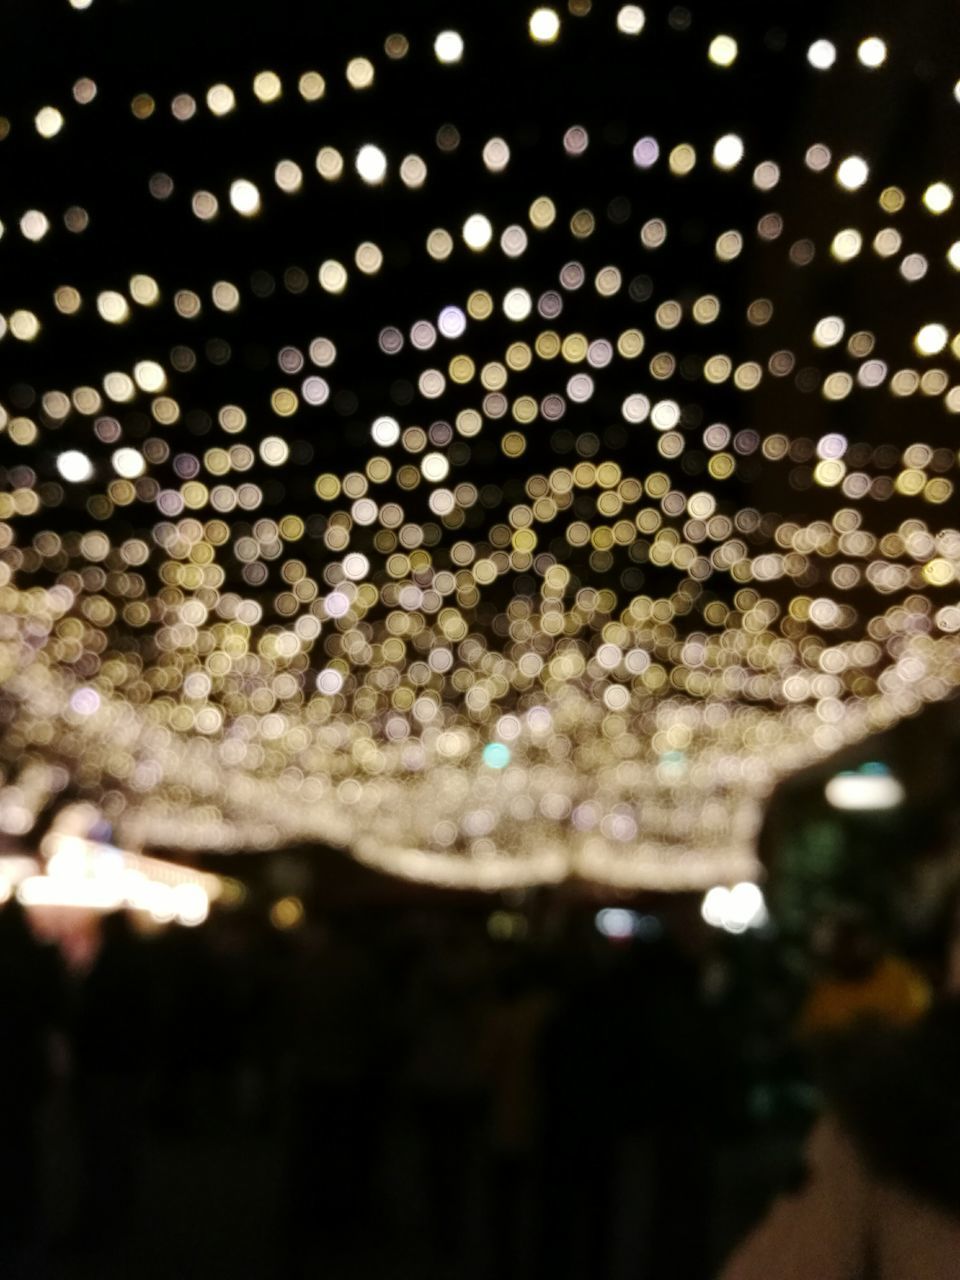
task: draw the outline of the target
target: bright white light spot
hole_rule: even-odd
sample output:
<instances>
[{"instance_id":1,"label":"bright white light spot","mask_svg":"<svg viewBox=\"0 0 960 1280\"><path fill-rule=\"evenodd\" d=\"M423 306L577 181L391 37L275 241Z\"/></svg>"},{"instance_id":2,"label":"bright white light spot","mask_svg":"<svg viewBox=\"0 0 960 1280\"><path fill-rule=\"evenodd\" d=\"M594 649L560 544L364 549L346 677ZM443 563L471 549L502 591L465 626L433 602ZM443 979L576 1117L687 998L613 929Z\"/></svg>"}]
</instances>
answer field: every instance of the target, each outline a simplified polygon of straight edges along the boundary
<instances>
[{"instance_id":1,"label":"bright white light spot","mask_svg":"<svg viewBox=\"0 0 960 1280\"><path fill-rule=\"evenodd\" d=\"M93 467L89 458L79 450L67 450L59 455L57 462L57 467L62 477L67 481L79 483L89 480L93 474Z\"/></svg>"},{"instance_id":2,"label":"bright white light spot","mask_svg":"<svg viewBox=\"0 0 960 1280\"><path fill-rule=\"evenodd\" d=\"M137 363L134 367L134 379L142 390L153 393L161 391L166 383L166 376L161 365L155 361L145 360Z\"/></svg>"},{"instance_id":3,"label":"bright white light spot","mask_svg":"<svg viewBox=\"0 0 960 1280\"><path fill-rule=\"evenodd\" d=\"M258 189L251 181L244 179L238 179L231 183L230 190L230 202L234 209L244 216L252 216L260 209L260 197Z\"/></svg>"},{"instance_id":4,"label":"bright white light spot","mask_svg":"<svg viewBox=\"0 0 960 1280\"><path fill-rule=\"evenodd\" d=\"M617 28L621 33L629 35L638 35L642 30L645 24L645 15L643 9L636 5L630 4L622 7L617 14Z\"/></svg>"},{"instance_id":5,"label":"bright white light spot","mask_svg":"<svg viewBox=\"0 0 960 1280\"><path fill-rule=\"evenodd\" d=\"M859 156L851 156L844 159L838 167L836 175L837 181L845 190L853 191L859 189L866 181L869 175L869 167L864 159Z\"/></svg>"},{"instance_id":6,"label":"bright white light spot","mask_svg":"<svg viewBox=\"0 0 960 1280\"><path fill-rule=\"evenodd\" d=\"M767 922L768 916L762 892L753 882L740 882L732 888L717 886L707 892L702 902L701 913L704 920L713 927L722 928L728 932L737 934L744 933L747 929L760 927Z\"/></svg>"},{"instance_id":7,"label":"bright white light spot","mask_svg":"<svg viewBox=\"0 0 960 1280\"><path fill-rule=\"evenodd\" d=\"M929 323L921 327L916 336L913 344L920 355L936 355L944 349L948 340L948 331L941 323Z\"/></svg>"},{"instance_id":8,"label":"bright white light spot","mask_svg":"<svg viewBox=\"0 0 960 1280\"><path fill-rule=\"evenodd\" d=\"M464 41L458 32L451 30L439 32L434 43L434 51L438 61L444 64L452 64L457 63L461 60L464 49Z\"/></svg>"},{"instance_id":9,"label":"bright white light spot","mask_svg":"<svg viewBox=\"0 0 960 1280\"><path fill-rule=\"evenodd\" d=\"M947 253L947 258L950 265L956 270L960 271L960 241L955 241L950 247Z\"/></svg>"},{"instance_id":10,"label":"bright white light spot","mask_svg":"<svg viewBox=\"0 0 960 1280\"><path fill-rule=\"evenodd\" d=\"M50 106L45 106L35 115L35 126L39 134L45 138L51 138L59 133L64 123L64 118L62 114L57 108Z\"/></svg>"},{"instance_id":11,"label":"bright white light spot","mask_svg":"<svg viewBox=\"0 0 960 1280\"><path fill-rule=\"evenodd\" d=\"M477 213L469 216L463 226L463 238L468 247L477 251L484 249L489 245L493 235L493 230L491 222L485 215Z\"/></svg>"},{"instance_id":12,"label":"bright white light spot","mask_svg":"<svg viewBox=\"0 0 960 1280\"><path fill-rule=\"evenodd\" d=\"M530 295L524 288L513 288L505 296L503 306L504 312L511 320L520 321L528 317L532 308L532 300Z\"/></svg>"},{"instance_id":13,"label":"bright white light spot","mask_svg":"<svg viewBox=\"0 0 960 1280\"><path fill-rule=\"evenodd\" d=\"M894 808L900 805L905 797L905 791L901 783L881 766L869 771L843 772L830 779L825 786L825 797L832 807L843 810L881 810Z\"/></svg>"},{"instance_id":14,"label":"bright white light spot","mask_svg":"<svg viewBox=\"0 0 960 1280\"><path fill-rule=\"evenodd\" d=\"M604 908L597 912L595 918L595 927L600 934L608 938L623 940L637 935L640 918L637 912L624 908Z\"/></svg>"},{"instance_id":15,"label":"bright white light spot","mask_svg":"<svg viewBox=\"0 0 960 1280\"><path fill-rule=\"evenodd\" d=\"M887 45L880 37L872 36L863 40L858 47L857 54L859 60L863 66L872 69L880 67L886 60L887 54Z\"/></svg>"},{"instance_id":16,"label":"bright white light spot","mask_svg":"<svg viewBox=\"0 0 960 1280\"><path fill-rule=\"evenodd\" d=\"M443 308L438 318L438 329L446 337L452 339L459 338L466 331L467 321L465 313L458 307L452 305Z\"/></svg>"},{"instance_id":17,"label":"bright white light spot","mask_svg":"<svg viewBox=\"0 0 960 1280\"><path fill-rule=\"evenodd\" d=\"M377 184L383 181L386 173L387 161L384 152L378 147L372 144L366 144L360 148L356 158L356 170L363 180L370 184Z\"/></svg>"},{"instance_id":18,"label":"bright white light spot","mask_svg":"<svg viewBox=\"0 0 960 1280\"><path fill-rule=\"evenodd\" d=\"M173 898L177 922L188 927L198 926L205 921L209 913L209 897L200 884L182 883L173 888Z\"/></svg>"},{"instance_id":19,"label":"bright white light spot","mask_svg":"<svg viewBox=\"0 0 960 1280\"><path fill-rule=\"evenodd\" d=\"M727 67L732 65L736 59L738 52L738 46L736 40L728 35L720 34L711 41L708 51L708 57L716 66Z\"/></svg>"},{"instance_id":20,"label":"bright white light spot","mask_svg":"<svg viewBox=\"0 0 960 1280\"><path fill-rule=\"evenodd\" d=\"M449 473L449 462L445 455L437 452L432 452L425 455L421 464L421 470L425 479L434 482L442 481Z\"/></svg>"},{"instance_id":21,"label":"bright white light spot","mask_svg":"<svg viewBox=\"0 0 960 1280\"><path fill-rule=\"evenodd\" d=\"M100 696L96 690L90 687L83 687L74 691L70 699L70 706L75 713L85 716L94 715L101 705Z\"/></svg>"},{"instance_id":22,"label":"bright white light spot","mask_svg":"<svg viewBox=\"0 0 960 1280\"><path fill-rule=\"evenodd\" d=\"M939 181L930 185L923 194L923 203L932 213L939 214L948 210L952 205L954 196L952 188L944 182Z\"/></svg>"},{"instance_id":23,"label":"bright white light spot","mask_svg":"<svg viewBox=\"0 0 960 1280\"><path fill-rule=\"evenodd\" d=\"M130 447L122 447L114 452L112 459L114 468L120 476L130 479L136 478L143 474L145 467L145 460L138 450Z\"/></svg>"},{"instance_id":24,"label":"bright white light spot","mask_svg":"<svg viewBox=\"0 0 960 1280\"><path fill-rule=\"evenodd\" d=\"M836 48L830 40L820 39L812 43L808 50L807 56L810 64L815 68L821 70L826 70L834 65L837 54Z\"/></svg>"},{"instance_id":25,"label":"bright white light spot","mask_svg":"<svg viewBox=\"0 0 960 1280\"><path fill-rule=\"evenodd\" d=\"M45 214L38 210L29 210L20 218L20 226L21 232L26 239L35 242L39 241L48 232L50 224Z\"/></svg>"},{"instance_id":26,"label":"bright white light spot","mask_svg":"<svg viewBox=\"0 0 960 1280\"><path fill-rule=\"evenodd\" d=\"M372 425L371 430L372 437L377 444L385 447L395 444L400 436L400 425L393 417L384 416L376 419Z\"/></svg>"},{"instance_id":27,"label":"bright white light spot","mask_svg":"<svg viewBox=\"0 0 960 1280\"><path fill-rule=\"evenodd\" d=\"M742 139L734 134L727 134L717 140L713 150L713 162L718 168L729 171L735 168L743 158L744 152L744 145Z\"/></svg>"},{"instance_id":28,"label":"bright white light spot","mask_svg":"<svg viewBox=\"0 0 960 1280\"><path fill-rule=\"evenodd\" d=\"M532 38L539 43L551 43L556 40L560 29L560 19L555 10L548 8L539 8L531 14L529 21L529 31Z\"/></svg>"},{"instance_id":29,"label":"bright white light spot","mask_svg":"<svg viewBox=\"0 0 960 1280\"><path fill-rule=\"evenodd\" d=\"M341 672L333 668L326 668L317 675L317 688L322 693L331 696L339 692L343 684L343 676Z\"/></svg>"}]
</instances>

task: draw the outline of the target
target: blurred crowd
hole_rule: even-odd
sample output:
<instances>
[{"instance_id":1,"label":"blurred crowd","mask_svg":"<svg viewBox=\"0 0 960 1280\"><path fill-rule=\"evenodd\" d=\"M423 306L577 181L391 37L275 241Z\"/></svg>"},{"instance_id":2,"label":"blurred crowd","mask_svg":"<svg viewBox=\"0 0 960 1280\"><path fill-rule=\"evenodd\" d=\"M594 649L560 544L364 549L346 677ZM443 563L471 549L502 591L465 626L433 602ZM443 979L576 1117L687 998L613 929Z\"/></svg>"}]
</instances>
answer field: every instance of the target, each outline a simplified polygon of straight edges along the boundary
<instances>
[{"instance_id":1,"label":"blurred crowd","mask_svg":"<svg viewBox=\"0 0 960 1280\"><path fill-rule=\"evenodd\" d=\"M797 975L774 937L726 938L703 926L696 903L677 897L628 937L604 937L589 910L575 912L548 938L489 929L488 910L400 911L306 919L282 931L255 912L216 913L204 927L142 934L122 912L101 918L98 945L82 963L66 963L59 949L37 939L15 902L0 908L0 1092L4 1133L0 1156L0 1275L13 1277L208 1276L566 1277L702 1279L713 1274L775 1193L798 1179L805 1136L821 1103L811 1083L811 1048L865 1019L893 1028L920 1023L944 975L889 953L867 919L851 911L829 922L819 971Z\"/></svg>"}]
</instances>

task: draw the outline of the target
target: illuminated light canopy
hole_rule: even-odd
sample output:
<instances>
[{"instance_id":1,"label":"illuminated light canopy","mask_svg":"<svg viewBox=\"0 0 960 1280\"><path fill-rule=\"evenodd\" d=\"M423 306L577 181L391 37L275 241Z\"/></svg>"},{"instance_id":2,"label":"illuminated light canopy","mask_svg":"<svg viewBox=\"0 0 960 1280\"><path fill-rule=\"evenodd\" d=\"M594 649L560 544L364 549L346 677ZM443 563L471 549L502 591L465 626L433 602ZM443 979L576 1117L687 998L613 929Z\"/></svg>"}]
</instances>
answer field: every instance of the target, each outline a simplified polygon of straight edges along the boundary
<instances>
[{"instance_id":1,"label":"illuminated light canopy","mask_svg":"<svg viewBox=\"0 0 960 1280\"><path fill-rule=\"evenodd\" d=\"M744 156L744 145L742 139L736 134L726 134L717 140L713 149L713 162L720 169L729 171L735 169Z\"/></svg>"},{"instance_id":2,"label":"illuminated light canopy","mask_svg":"<svg viewBox=\"0 0 960 1280\"><path fill-rule=\"evenodd\" d=\"M862 40L859 44L857 50L857 58L863 66L870 69L876 69L883 65L887 58L887 46L883 39L877 36L871 36Z\"/></svg>"},{"instance_id":3,"label":"illuminated light canopy","mask_svg":"<svg viewBox=\"0 0 960 1280\"><path fill-rule=\"evenodd\" d=\"M381 183L386 175L387 161L384 152L378 147L372 144L366 144L358 150L355 162L356 171L364 181L372 185Z\"/></svg>"},{"instance_id":4,"label":"illuminated light canopy","mask_svg":"<svg viewBox=\"0 0 960 1280\"><path fill-rule=\"evenodd\" d=\"M558 37L560 30L560 17L554 9L544 7L534 10L529 19L529 32L534 41L538 43L553 43Z\"/></svg>"},{"instance_id":5,"label":"illuminated light canopy","mask_svg":"<svg viewBox=\"0 0 960 1280\"><path fill-rule=\"evenodd\" d=\"M72 483L82 483L93 477L93 466L88 456L80 451L71 449L63 452L57 457L57 468L61 476L66 480Z\"/></svg>"},{"instance_id":6,"label":"illuminated light canopy","mask_svg":"<svg viewBox=\"0 0 960 1280\"><path fill-rule=\"evenodd\" d=\"M836 775L826 783L824 793L829 804L834 808L842 810L885 810L899 807L907 796L901 782L882 763L872 762L861 766L858 770L845 771Z\"/></svg>"},{"instance_id":7,"label":"illuminated light canopy","mask_svg":"<svg viewBox=\"0 0 960 1280\"><path fill-rule=\"evenodd\" d=\"M953 204L954 194L952 189L946 182L935 182L926 189L923 195L923 203L929 211L935 214L945 213Z\"/></svg>"},{"instance_id":8,"label":"illuminated light canopy","mask_svg":"<svg viewBox=\"0 0 960 1280\"><path fill-rule=\"evenodd\" d=\"M737 41L731 36L724 34L716 35L711 41L708 50L709 60L717 66L726 68L732 66L738 56L738 48Z\"/></svg>"},{"instance_id":9,"label":"illuminated light canopy","mask_svg":"<svg viewBox=\"0 0 960 1280\"><path fill-rule=\"evenodd\" d=\"M443 64L454 64L461 61L464 50L464 42L462 36L454 30L445 30L438 34L434 42L434 50L437 60Z\"/></svg>"},{"instance_id":10,"label":"illuminated light canopy","mask_svg":"<svg viewBox=\"0 0 960 1280\"><path fill-rule=\"evenodd\" d=\"M259 212L261 204L259 191L255 184L247 179L236 179L231 184L229 194L230 202L233 208L243 216L250 217Z\"/></svg>"},{"instance_id":11,"label":"illuminated light canopy","mask_svg":"<svg viewBox=\"0 0 960 1280\"><path fill-rule=\"evenodd\" d=\"M807 56L810 65L819 70L826 70L832 67L836 61L837 53L835 45L827 39L818 39L809 46Z\"/></svg>"}]
</instances>

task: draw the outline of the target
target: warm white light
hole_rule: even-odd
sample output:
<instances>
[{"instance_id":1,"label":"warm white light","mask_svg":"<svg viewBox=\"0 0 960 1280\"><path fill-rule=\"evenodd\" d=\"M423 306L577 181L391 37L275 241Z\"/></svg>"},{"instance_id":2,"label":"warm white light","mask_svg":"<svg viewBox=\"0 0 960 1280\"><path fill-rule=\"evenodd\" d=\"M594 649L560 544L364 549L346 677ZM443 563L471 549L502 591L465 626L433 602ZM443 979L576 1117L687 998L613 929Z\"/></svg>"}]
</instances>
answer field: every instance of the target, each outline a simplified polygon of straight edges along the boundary
<instances>
[{"instance_id":1,"label":"warm white light","mask_svg":"<svg viewBox=\"0 0 960 1280\"><path fill-rule=\"evenodd\" d=\"M629 4L620 9L617 16L617 28L621 33L629 35L636 35L641 32L645 24L645 15L643 10L640 6Z\"/></svg>"},{"instance_id":2,"label":"warm white light","mask_svg":"<svg viewBox=\"0 0 960 1280\"><path fill-rule=\"evenodd\" d=\"M50 224L45 214L38 210L29 210L20 218L20 226L21 232L26 239L35 242L39 241L48 232Z\"/></svg>"},{"instance_id":3,"label":"warm white light","mask_svg":"<svg viewBox=\"0 0 960 1280\"><path fill-rule=\"evenodd\" d=\"M387 416L376 418L371 428L371 434L375 442L385 448L396 443L400 436L400 425L394 418Z\"/></svg>"},{"instance_id":4,"label":"warm white light","mask_svg":"<svg viewBox=\"0 0 960 1280\"><path fill-rule=\"evenodd\" d=\"M548 8L538 8L531 15L529 21L529 31L532 38L539 43L551 43L556 40L560 29L560 19L555 10Z\"/></svg>"},{"instance_id":5,"label":"warm white light","mask_svg":"<svg viewBox=\"0 0 960 1280\"><path fill-rule=\"evenodd\" d=\"M701 916L710 925L737 934L744 933L747 929L761 927L769 920L763 894L758 885L745 880L729 888L717 885L705 894L701 907Z\"/></svg>"},{"instance_id":6,"label":"warm white light","mask_svg":"<svg viewBox=\"0 0 960 1280\"><path fill-rule=\"evenodd\" d=\"M493 231L491 222L485 215L477 213L469 216L463 226L463 238L468 247L478 251L486 248L492 239Z\"/></svg>"},{"instance_id":7,"label":"warm white light","mask_svg":"<svg viewBox=\"0 0 960 1280\"><path fill-rule=\"evenodd\" d=\"M859 156L851 156L844 159L838 167L836 175L837 183L847 190L854 191L861 187L866 181L869 175L869 167L864 159Z\"/></svg>"},{"instance_id":8,"label":"warm white light","mask_svg":"<svg viewBox=\"0 0 960 1280\"><path fill-rule=\"evenodd\" d=\"M230 185L230 202L234 209L244 216L252 216L257 213L260 207L260 197L258 189L251 181L244 179L237 179Z\"/></svg>"},{"instance_id":9,"label":"warm white light","mask_svg":"<svg viewBox=\"0 0 960 1280\"><path fill-rule=\"evenodd\" d=\"M45 138L51 138L61 131L64 123L64 118L62 114L57 108L50 106L45 106L35 115L35 126L39 134Z\"/></svg>"},{"instance_id":10,"label":"warm white light","mask_svg":"<svg viewBox=\"0 0 960 1280\"><path fill-rule=\"evenodd\" d=\"M950 265L956 270L960 271L960 241L953 242L947 252L947 258Z\"/></svg>"},{"instance_id":11,"label":"warm white light","mask_svg":"<svg viewBox=\"0 0 960 1280\"><path fill-rule=\"evenodd\" d=\"M89 458L79 450L67 450L59 455L57 461L57 468L63 478L70 482L83 482L90 479L93 474L93 467Z\"/></svg>"},{"instance_id":12,"label":"warm white light","mask_svg":"<svg viewBox=\"0 0 960 1280\"><path fill-rule=\"evenodd\" d=\"M129 318L130 312L129 305L124 295L114 290L104 290L97 296L97 309L102 318L111 323L123 323Z\"/></svg>"},{"instance_id":13,"label":"warm white light","mask_svg":"<svg viewBox=\"0 0 960 1280\"><path fill-rule=\"evenodd\" d=\"M818 39L810 45L807 55L809 63L815 68L821 70L826 70L834 65L837 54L836 48L831 41L824 39Z\"/></svg>"},{"instance_id":14,"label":"warm white light","mask_svg":"<svg viewBox=\"0 0 960 1280\"><path fill-rule=\"evenodd\" d=\"M736 59L738 52L738 46L736 41L732 36L720 34L711 41L708 51L708 57L716 66L727 67L732 65Z\"/></svg>"},{"instance_id":15,"label":"warm white light","mask_svg":"<svg viewBox=\"0 0 960 1280\"><path fill-rule=\"evenodd\" d=\"M355 163L356 170L362 179L371 185L381 183L386 175L387 161L384 152L378 147L372 144L366 144L358 151Z\"/></svg>"},{"instance_id":16,"label":"warm white light","mask_svg":"<svg viewBox=\"0 0 960 1280\"><path fill-rule=\"evenodd\" d=\"M923 194L923 202L929 211L935 214L943 213L951 207L954 198L952 188L945 182L939 181L930 185Z\"/></svg>"},{"instance_id":17,"label":"warm white light","mask_svg":"<svg viewBox=\"0 0 960 1280\"><path fill-rule=\"evenodd\" d=\"M532 308L532 300L530 295L524 288L514 288L507 293L504 299L503 308L506 315L512 320L519 321L528 317Z\"/></svg>"},{"instance_id":18,"label":"warm white light","mask_svg":"<svg viewBox=\"0 0 960 1280\"><path fill-rule=\"evenodd\" d=\"M438 61L444 64L458 63L462 57L464 49L464 41L458 32L451 30L439 32L434 43L434 51Z\"/></svg>"},{"instance_id":19,"label":"warm white light","mask_svg":"<svg viewBox=\"0 0 960 1280\"><path fill-rule=\"evenodd\" d=\"M863 40L858 47L857 56L862 65L871 69L879 67L886 61L887 53L886 43L880 37L872 36Z\"/></svg>"},{"instance_id":20,"label":"warm white light","mask_svg":"<svg viewBox=\"0 0 960 1280\"><path fill-rule=\"evenodd\" d=\"M948 332L944 325L937 323L929 323L921 327L914 339L914 345L917 352L922 355L936 355L944 349L948 340Z\"/></svg>"},{"instance_id":21,"label":"warm white light","mask_svg":"<svg viewBox=\"0 0 960 1280\"><path fill-rule=\"evenodd\" d=\"M145 360L137 363L134 367L134 378L139 387L146 392L155 393L161 391L166 384L166 375L161 365L155 361Z\"/></svg>"},{"instance_id":22,"label":"warm white light","mask_svg":"<svg viewBox=\"0 0 960 1280\"><path fill-rule=\"evenodd\" d=\"M445 455L437 452L432 452L425 455L421 464L421 470L425 479L432 482L439 482L446 478L449 472L449 462Z\"/></svg>"},{"instance_id":23,"label":"warm white light","mask_svg":"<svg viewBox=\"0 0 960 1280\"><path fill-rule=\"evenodd\" d=\"M744 152L744 145L742 139L734 134L727 134L716 141L713 151L713 161L718 168L729 171L735 168L743 158Z\"/></svg>"},{"instance_id":24,"label":"warm white light","mask_svg":"<svg viewBox=\"0 0 960 1280\"><path fill-rule=\"evenodd\" d=\"M119 475L128 479L133 479L142 475L145 470L145 460L138 450L130 447L123 447L116 450L112 456L113 467Z\"/></svg>"},{"instance_id":25,"label":"warm white light","mask_svg":"<svg viewBox=\"0 0 960 1280\"><path fill-rule=\"evenodd\" d=\"M905 797L905 791L901 783L889 773L843 772L830 779L825 786L825 795L828 802L834 808L844 810L881 810L894 808L900 805Z\"/></svg>"}]
</instances>

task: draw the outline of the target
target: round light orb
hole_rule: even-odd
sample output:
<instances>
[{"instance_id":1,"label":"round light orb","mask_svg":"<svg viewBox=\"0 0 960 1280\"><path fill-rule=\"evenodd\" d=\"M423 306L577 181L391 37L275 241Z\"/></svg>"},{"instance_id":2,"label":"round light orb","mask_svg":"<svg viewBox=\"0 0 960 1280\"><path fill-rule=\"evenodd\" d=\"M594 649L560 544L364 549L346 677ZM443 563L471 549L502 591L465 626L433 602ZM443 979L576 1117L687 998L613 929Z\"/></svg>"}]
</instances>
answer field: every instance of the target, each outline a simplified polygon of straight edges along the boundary
<instances>
[{"instance_id":1,"label":"round light orb","mask_svg":"<svg viewBox=\"0 0 960 1280\"><path fill-rule=\"evenodd\" d=\"M485 745L482 752L483 762L488 768L500 770L504 768L510 763L511 755L510 749L506 744L498 742L490 742Z\"/></svg>"},{"instance_id":2,"label":"round light orb","mask_svg":"<svg viewBox=\"0 0 960 1280\"><path fill-rule=\"evenodd\" d=\"M135 479L144 473L146 465L143 457L139 451L130 447L122 447L114 452L112 456L112 462L117 474L126 479Z\"/></svg>"},{"instance_id":3,"label":"round light orb","mask_svg":"<svg viewBox=\"0 0 960 1280\"><path fill-rule=\"evenodd\" d=\"M231 183L229 196L232 207L240 214L247 217L255 215L260 209L260 197L258 189L255 184L246 179L238 179Z\"/></svg>"},{"instance_id":4,"label":"round light orb","mask_svg":"<svg viewBox=\"0 0 960 1280\"><path fill-rule=\"evenodd\" d=\"M476 251L482 250L488 246L493 236L493 230L491 222L485 215L477 213L469 216L464 223L462 232L464 240L468 247Z\"/></svg>"},{"instance_id":5,"label":"round light orb","mask_svg":"<svg viewBox=\"0 0 960 1280\"><path fill-rule=\"evenodd\" d=\"M940 353L946 346L948 339L948 332L945 326L939 323L929 323L922 326L915 336L914 343L915 350L921 355L931 356Z\"/></svg>"},{"instance_id":6,"label":"round light orb","mask_svg":"<svg viewBox=\"0 0 960 1280\"><path fill-rule=\"evenodd\" d=\"M443 64L454 64L461 61L464 50L464 44L462 36L458 32L451 30L446 30L439 33L434 42L434 52L439 62Z\"/></svg>"},{"instance_id":7,"label":"round light orb","mask_svg":"<svg viewBox=\"0 0 960 1280\"><path fill-rule=\"evenodd\" d=\"M82 452L78 450L67 450L59 455L57 459L57 468L62 478L68 482L79 483L89 480L93 474L93 466L89 458Z\"/></svg>"},{"instance_id":8,"label":"round light orb","mask_svg":"<svg viewBox=\"0 0 960 1280\"><path fill-rule=\"evenodd\" d=\"M534 41L541 43L552 43L557 39L560 29L560 21L559 16L555 10L546 7L536 9L531 15L529 21L529 32Z\"/></svg>"},{"instance_id":9,"label":"round light orb","mask_svg":"<svg viewBox=\"0 0 960 1280\"><path fill-rule=\"evenodd\" d=\"M942 181L938 181L928 186L923 195L923 203L929 211L935 214L940 214L947 211L953 203L953 190L948 184Z\"/></svg>"},{"instance_id":10,"label":"round light orb","mask_svg":"<svg viewBox=\"0 0 960 1280\"><path fill-rule=\"evenodd\" d=\"M869 167L863 158L859 156L849 156L843 160L837 168L836 179L839 185L849 191L857 190L866 182L869 175Z\"/></svg>"},{"instance_id":11,"label":"round light orb","mask_svg":"<svg viewBox=\"0 0 960 1280\"><path fill-rule=\"evenodd\" d=\"M860 42L857 51L858 59L863 66L872 69L882 66L887 57L887 45L880 37L870 36Z\"/></svg>"},{"instance_id":12,"label":"round light orb","mask_svg":"<svg viewBox=\"0 0 960 1280\"><path fill-rule=\"evenodd\" d=\"M39 134L45 138L51 138L60 132L64 123L64 117L58 109L52 106L45 106L37 112L35 119L35 126Z\"/></svg>"},{"instance_id":13,"label":"round light orb","mask_svg":"<svg viewBox=\"0 0 960 1280\"><path fill-rule=\"evenodd\" d=\"M831 41L824 39L818 39L811 44L807 53L808 63L817 70L826 70L833 66L836 60L837 53L835 45Z\"/></svg>"},{"instance_id":14,"label":"round light orb","mask_svg":"<svg viewBox=\"0 0 960 1280\"><path fill-rule=\"evenodd\" d=\"M387 160L383 151L378 147L372 144L366 144L359 149L356 158L355 165L357 172L364 181L371 185L380 184L384 179L387 168Z\"/></svg>"},{"instance_id":15,"label":"round light orb","mask_svg":"<svg viewBox=\"0 0 960 1280\"><path fill-rule=\"evenodd\" d=\"M639 35L645 24L645 13L638 5L629 4L622 7L617 14L617 28L621 33L629 35Z\"/></svg>"},{"instance_id":16,"label":"round light orb","mask_svg":"<svg viewBox=\"0 0 960 1280\"><path fill-rule=\"evenodd\" d=\"M714 37L708 48L708 56L711 62L718 66L726 68L734 64L738 54L738 45L734 38L725 34L721 34Z\"/></svg>"},{"instance_id":17,"label":"round light orb","mask_svg":"<svg viewBox=\"0 0 960 1280\"><path fill-rule=\"evenodd\" d=\"M742 139L736 134L727 134L717 140L713 149L713 162L719 168L726 171L733 170L742 160L744 153L744 145Z\"/></svg>"}]
</instances>

